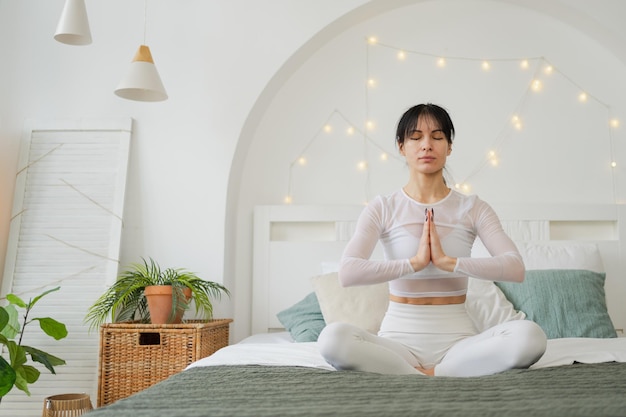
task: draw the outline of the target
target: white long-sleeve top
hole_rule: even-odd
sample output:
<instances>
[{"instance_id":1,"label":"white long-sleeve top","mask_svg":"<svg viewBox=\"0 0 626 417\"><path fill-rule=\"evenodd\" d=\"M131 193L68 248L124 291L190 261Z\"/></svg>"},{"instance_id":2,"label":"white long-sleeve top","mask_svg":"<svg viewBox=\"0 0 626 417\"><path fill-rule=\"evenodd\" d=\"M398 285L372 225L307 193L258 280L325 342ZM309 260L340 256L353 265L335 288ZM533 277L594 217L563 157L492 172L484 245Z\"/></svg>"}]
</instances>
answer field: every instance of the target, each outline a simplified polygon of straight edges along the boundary
<instances>
[{"instance_id":1,"label":"white long-sleeve top","mask_svg":"<svg viewBox=\"0 0 626 417\"><path fill-rule=\"evenodd\" d=\"M522 258L516 246L503 230L499 218L490 206L475 195L469 196L451 190L448 195L437 203L426 205L413 200L402 189L387 196L376 197L362 212L357 222L355 233L345 248L340 265L339 278L343 286L363 285L389 282L390 294L407 297L431 297L464 295L467 291L468 276L495 281L523 281L525 269ZM453 273L441 270L431 264L416 273L409 261L417 252L425 221L426 208L434 210L434 221L444 252L449 256L458 258ZM487 258L471 258L471 249L477 235L493 257ZM385 260L369 260L379 239L383 248Z\"/></svg>"}]
</instances>

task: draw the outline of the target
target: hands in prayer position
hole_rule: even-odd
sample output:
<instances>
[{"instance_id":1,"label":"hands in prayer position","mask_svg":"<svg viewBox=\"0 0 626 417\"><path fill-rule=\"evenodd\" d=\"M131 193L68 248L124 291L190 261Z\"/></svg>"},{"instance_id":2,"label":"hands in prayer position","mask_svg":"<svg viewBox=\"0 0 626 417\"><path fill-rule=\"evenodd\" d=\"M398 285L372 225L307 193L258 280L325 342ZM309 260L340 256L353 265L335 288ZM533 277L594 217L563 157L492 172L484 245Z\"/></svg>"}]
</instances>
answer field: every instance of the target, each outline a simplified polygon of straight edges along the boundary
<instances>
[{"instance_id":1,"label":"hands in prayer position","mask_svg":"<svg viewBox=\"0 0 626 417\"><path fill-rule=\"evenodd\" d=\"M456 264L456 258L449 257L444 253L436 228L434 220L434 209L426 209L424 226L418 250L415 256L410 259L411 264L416 272L423 269L432 262L438 268L447 271L453 271Z\"/></svg>"}]
</instances>

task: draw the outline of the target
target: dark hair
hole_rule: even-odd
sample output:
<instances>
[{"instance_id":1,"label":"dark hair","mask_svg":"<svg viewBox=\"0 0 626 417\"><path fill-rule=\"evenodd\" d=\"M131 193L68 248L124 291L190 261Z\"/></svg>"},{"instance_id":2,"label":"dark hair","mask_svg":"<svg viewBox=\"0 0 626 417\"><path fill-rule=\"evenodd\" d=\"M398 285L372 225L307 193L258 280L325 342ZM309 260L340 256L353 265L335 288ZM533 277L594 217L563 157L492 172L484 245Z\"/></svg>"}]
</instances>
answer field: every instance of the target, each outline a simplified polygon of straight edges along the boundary
<instances>
[{"instance_id":1,"label":"dark hair","mask_svg":"<svg viewBox=\"0 0 626 417\"><path fill-rule=\"evenodd\" d=\"M396 140L399 146L403 144L405 139L409 133L416 129L420 117L425 117L430 118L436 122L445 135L449 144L452 144L455 132L452 121L447 111L443 108L435 104L428 103L416 105L410 108L402 115L397 125Z\"/></svg>"}]
</instances>

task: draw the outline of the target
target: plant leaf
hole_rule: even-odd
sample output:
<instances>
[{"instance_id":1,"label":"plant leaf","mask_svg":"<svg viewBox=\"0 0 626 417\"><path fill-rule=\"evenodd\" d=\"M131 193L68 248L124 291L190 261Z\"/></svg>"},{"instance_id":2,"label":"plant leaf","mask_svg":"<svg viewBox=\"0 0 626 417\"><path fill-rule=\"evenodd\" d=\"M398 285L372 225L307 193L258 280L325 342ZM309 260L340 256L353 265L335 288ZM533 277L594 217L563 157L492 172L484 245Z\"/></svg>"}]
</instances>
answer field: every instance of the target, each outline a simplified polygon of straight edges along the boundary
<instances>
[{"instance_id":1,"label":"plant leaf","mask_svg":"<svg viewBox=\"0 0 626 417\"><path fill-rule=\"evenodd\" d=\"M25 381L29 384L31 384L35 382L39 379L41 372L34 367L30 365L23 365L22 368L24 372L23 376L24 376Z\"/></svg>"},{"instance_id":2,"label":"plant leaf","mask_svg":"<svg viewBox=\"0 0 626 417\"><path fill-rule=\"evenodd\" d=\"M32 347L28 346L22 346L23 350L28 353L33 361L41 363L53 374L55 374L54 366L65 365L66 361L62 359L48 353Z\"/></svg>"},{"instance_id":3,"label":"plant leaf","mask_svg":"<svg viewBox=\"0 0 626 417\"><path fill-rule=\"evenodd\" d=\"M32 320L38 320L41 328L46 334L52 337L56 340L59 340L66 337L68 333L67 329L65 324L59 322L49 317L44 318L35 318Z\"/></svg>"},{"instance_id":4,"label":"plant leaf","mask_svg":"<svg viewBox=\"0 0 626 417\"><path fill-rule=\"evenodd\" d=\"M22 308L27 308L28 305L19 297L14 294L8 294L6 297L6 298L10 303L18 306Z\"/></svg>"},{"instance_id":5,"label":"plant leaf","mask_svg":"<svg viewBox=\"0 0 626 417\"><path fill-rule=\"evenodd\" d=\"M10 362L12 366L16 369L27 362L26 353L24 348L12 340L8 340L6 344L8 348L10 357Z\"/></svg>"},{"instance_id":6,"label":"plant leaf","mask_svg":"<svg viewBox=\"0 0 626 417\"><path fill-rule=\"evenodd\" d=\"M9 316L9 320L7 324L1 329L0 328L0 333L9 339L13 339L19 333L20 329L20 324L18 318L18 312L14 305L8 305L2 308L7 312Z\"/></svg>"},{"instance_id":7,"label":"plant leaf","mask_svg":"<svg viewBox=\"0 0 626 417\"><path fill-rule=\"evenodd\" d=\"M4 307L0 307L0 330L1 332L8 323L10 318L9 315L9 314L5 309Z\"/></svg>"},{"instance_id":8,"label":"plant leaf","mask_svg":"<svg viewBox=\"0 0 626 417\"><path fill-rule=\"evenodd\" d=\"M37 301L46 295L52 292L58 291L60 288L61 287L57 287L46 291L40 294L30 301L29 305L32 309L32 305L33 307Z\"/></svg>"},{"instance_id":9,"label":"plant leaf","mask_svg":"<svg viewBox=\"0 0 626 417\"><path fill-rule=\"evenodd\" d=\"M0 356L0 398L7 394L13 387L15 383L16 378L16 374L14 370L8 362L4 358Z\"/></svg>"},{"instance_id":10,"label":"plant leaf","mask_svg":"<svg viewBox=\"0 0 626 417\"><path fill-rule=\"evenodd\" d=\"M18 366L20 367L14 367L16 374L15 387L23 391L28 395L30 396L31 395L29 390L28 389L27 374L25 370L24 371L23 366Z\"/></svg>"}]
</instances>

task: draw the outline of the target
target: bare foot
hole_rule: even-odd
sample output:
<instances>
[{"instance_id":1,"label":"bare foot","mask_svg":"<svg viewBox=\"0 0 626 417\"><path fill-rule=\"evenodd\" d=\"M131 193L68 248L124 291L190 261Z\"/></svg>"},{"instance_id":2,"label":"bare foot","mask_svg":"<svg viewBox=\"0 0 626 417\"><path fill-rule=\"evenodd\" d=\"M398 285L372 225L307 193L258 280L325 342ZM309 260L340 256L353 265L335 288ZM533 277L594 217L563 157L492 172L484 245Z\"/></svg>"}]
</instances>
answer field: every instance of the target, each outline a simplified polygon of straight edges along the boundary
<instances>
[{"instance_id":1,"label":"bare foot","mask_svg":"<svg viewBox=\"0 0 626 417\"><path fill-rule=\"evenodd\" d=\"M415 369L424 374L428 376L434 376L434 368L427 368L429 369L418 367L416 365Z\"/></svg>"}]
</instances>

